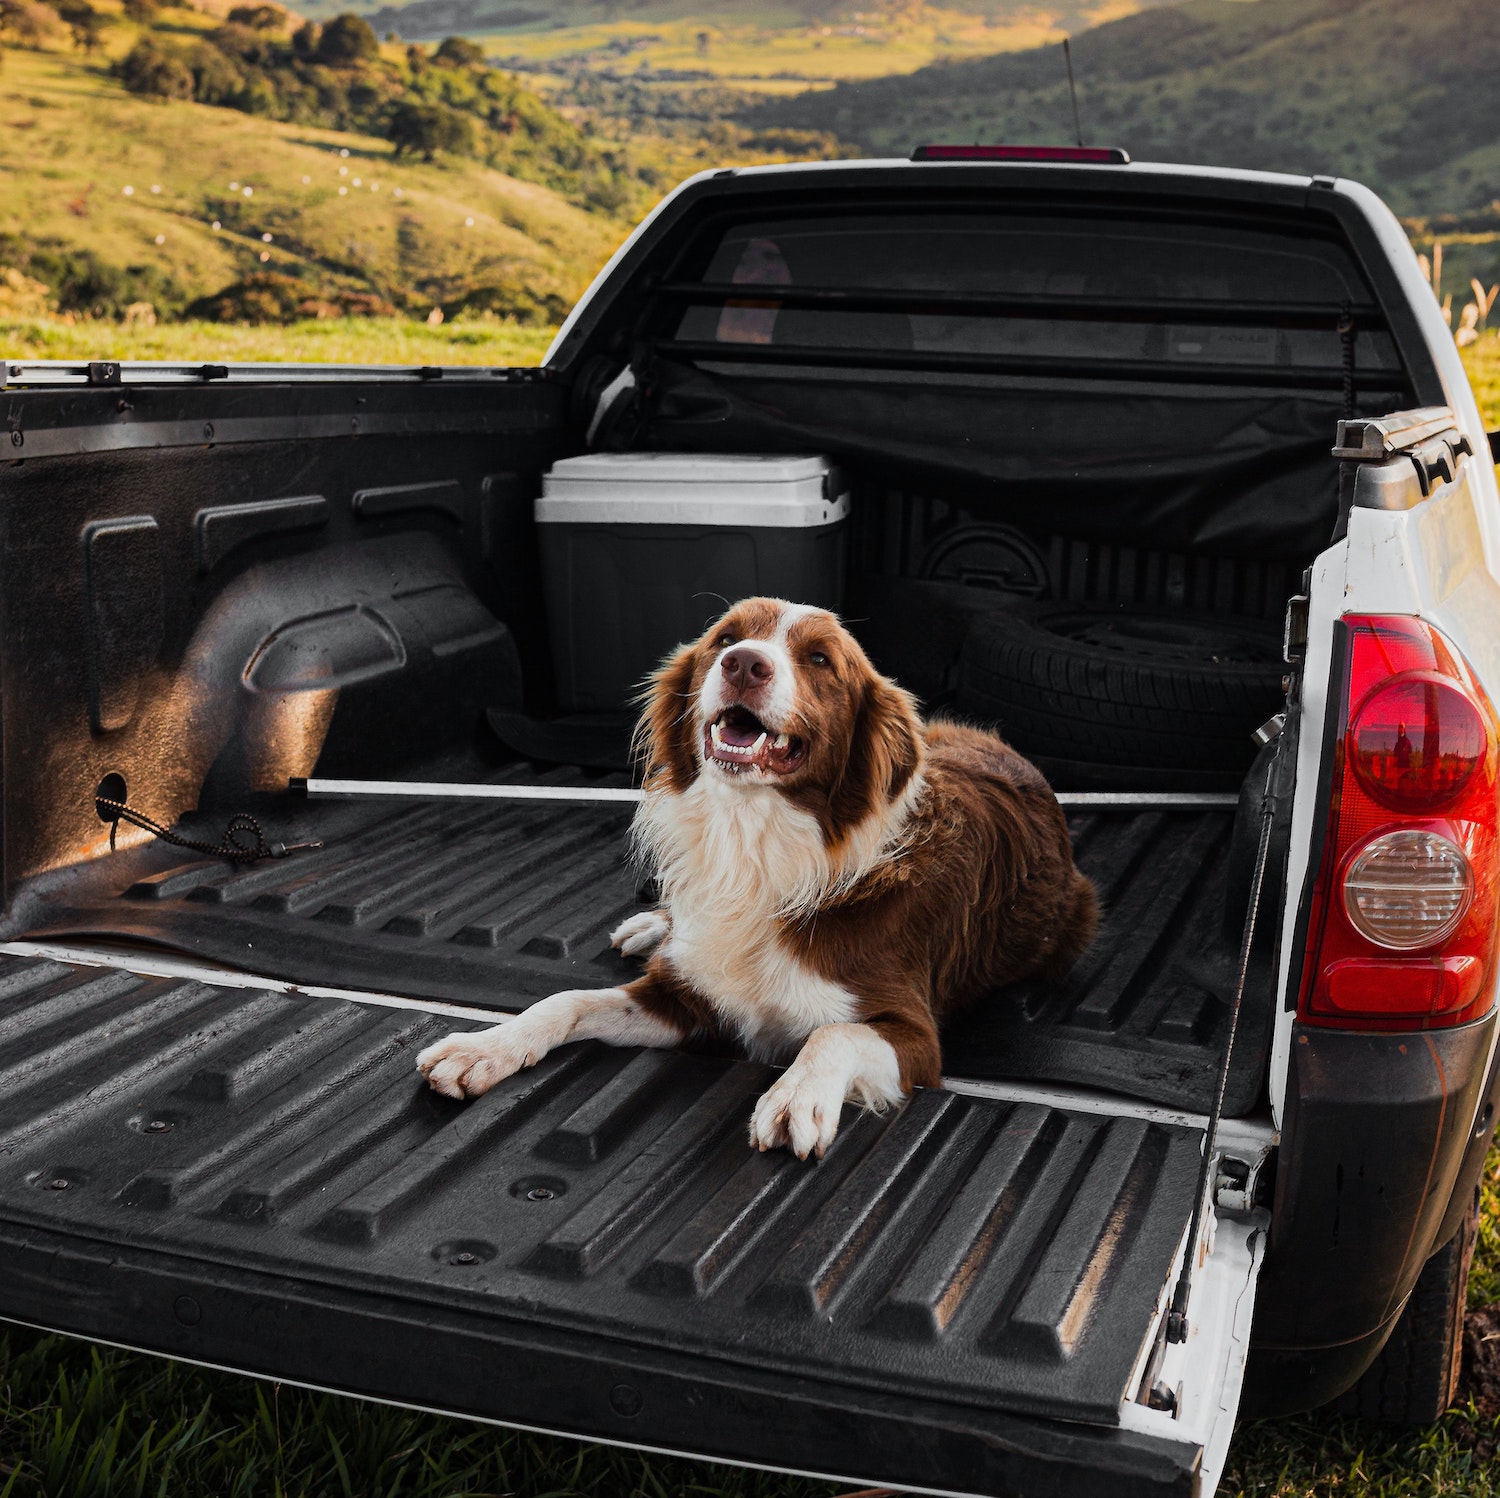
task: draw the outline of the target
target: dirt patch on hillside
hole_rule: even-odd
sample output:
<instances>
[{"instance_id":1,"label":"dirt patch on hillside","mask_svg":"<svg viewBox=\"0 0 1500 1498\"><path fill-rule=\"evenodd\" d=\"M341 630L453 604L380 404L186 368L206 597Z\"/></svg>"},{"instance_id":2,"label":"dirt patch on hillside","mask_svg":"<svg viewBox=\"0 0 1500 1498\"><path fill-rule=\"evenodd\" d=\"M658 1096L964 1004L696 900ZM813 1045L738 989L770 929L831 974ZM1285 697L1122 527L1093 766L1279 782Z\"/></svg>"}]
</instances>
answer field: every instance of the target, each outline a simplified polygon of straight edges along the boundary
<instances>
[{"instance_id":1,"label":"dirt patch on hillside","mask_svg":"<svg viewBox=\"0 0 1500 1498\"><path fill-rule=\"evenodd\" d=\"M1480 1460L1490 1461L1500 1448L1500 1304L1468 1310L1466 1314L1462 1368L1458 1398L1461 1403L1472 1399L1477 1420L1472 1420L1466 1415L1456 1423L1454 1434L1459 1444L1472 1450Z\"/></svg>"}]
</instances>

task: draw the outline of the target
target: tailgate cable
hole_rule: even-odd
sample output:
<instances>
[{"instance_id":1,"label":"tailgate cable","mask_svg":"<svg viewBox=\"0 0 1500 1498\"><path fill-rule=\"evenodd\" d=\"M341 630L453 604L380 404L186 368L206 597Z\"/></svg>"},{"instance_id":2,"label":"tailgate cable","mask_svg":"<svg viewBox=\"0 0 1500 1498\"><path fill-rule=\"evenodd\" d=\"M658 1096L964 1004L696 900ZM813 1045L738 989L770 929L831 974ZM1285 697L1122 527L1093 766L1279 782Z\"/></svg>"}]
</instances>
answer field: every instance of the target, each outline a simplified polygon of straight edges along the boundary
<instances>
[{"instance_id":1,"label":"tailgate cable","mask_svg":"<svg viewBox=\"0 0 1500 1498\"><path fill-rule=\"evenodd\" d=\"M1263 788L1261 827L1246 922L1243 930L1236 983L1223 1055L1220 1064L1214 1103L1207 1122L1199 1180L1183 1264L1175 1286L1164 1329L1167 1342L1184 1343L1190 1330L1186 1313L1204 1210L1214 1179L1218 1125L1223 1111L1233 1049L1242 1005L1270 843L1274 804L1270 784L1272 768L1268 766L1267 781Z\"/></svg>"},{"instance_id":2,"label":"tailgate cable","mask_svg":"<svg viewBox=\"0 0 1500 1498\"><path fill-rule=\"evenodd\" d=\"M99 816L110 823L110 850L114 852L119 821L124 820L173 845L228 860L248 862L268 858L280 858L294 852L322 848L324 843L317 841L289 845L279 842L268 843L258 820L246 813L236 814L229 819L223 836L217 844L190 838L174 832L123 802L96 795L95 806ZM254 837L253 845L244 839Z\"/></svg>"}]
</instances>

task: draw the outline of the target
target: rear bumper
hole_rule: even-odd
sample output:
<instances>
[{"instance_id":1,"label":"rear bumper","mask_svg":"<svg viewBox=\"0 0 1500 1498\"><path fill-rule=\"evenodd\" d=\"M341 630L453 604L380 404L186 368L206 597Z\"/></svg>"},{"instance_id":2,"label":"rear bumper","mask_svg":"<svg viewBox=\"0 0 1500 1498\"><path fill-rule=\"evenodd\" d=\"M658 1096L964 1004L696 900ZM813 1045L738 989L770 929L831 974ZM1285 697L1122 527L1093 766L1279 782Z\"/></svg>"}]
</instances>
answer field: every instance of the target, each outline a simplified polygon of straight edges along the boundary
<instances>
[{"instance_id":1,"label":"rear bumper","mask_svg":"<svg viewBox=\"0 0 1500 1498\"><path fill-rule=\"evenodd\" d=\"M1393 1327L1428 1256L1443 1243L1455 1200L1471 1189L1492 1123L1483 1110L1497 1014L1464 1026L1427 1032L1374 1034L1296 1025L1271 1236L1258 1299L1252 1355L1247 1375L1246 1412L1267 1413L1315 1406L1344 1392L1374 1359Z\"/></svg>"}]
</instances>

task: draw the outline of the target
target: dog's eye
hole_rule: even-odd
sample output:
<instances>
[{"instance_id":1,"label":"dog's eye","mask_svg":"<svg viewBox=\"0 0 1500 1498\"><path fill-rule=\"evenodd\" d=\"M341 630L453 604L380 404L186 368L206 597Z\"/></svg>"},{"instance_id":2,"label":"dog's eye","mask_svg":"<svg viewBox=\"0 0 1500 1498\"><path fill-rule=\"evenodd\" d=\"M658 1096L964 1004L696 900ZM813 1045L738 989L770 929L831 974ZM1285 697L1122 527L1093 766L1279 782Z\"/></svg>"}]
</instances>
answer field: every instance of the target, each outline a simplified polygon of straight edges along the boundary
<instances>
[{"instance_id":1,"label":"dog's eye","mask_svg":"<svg viewBox=\"0 0 1500 1498\"><path fill-rule=\"evenodd\" d=\"M819 651L810 652L809 661L812 665L820 667L825 667L829 665L829 659L827 655Z\"/></svg>"},{"instance_id":2,"label":"dog's eye","mask_svg":"<svg viewBox=\"0 0 1500 1498\"><path fill-rule=\"evenodd\" d=\"M729 632L725 632L719 636L716 642L717 646L722 648L730 646L735 643L735 636Z\"/></svg>"}]
</instances>

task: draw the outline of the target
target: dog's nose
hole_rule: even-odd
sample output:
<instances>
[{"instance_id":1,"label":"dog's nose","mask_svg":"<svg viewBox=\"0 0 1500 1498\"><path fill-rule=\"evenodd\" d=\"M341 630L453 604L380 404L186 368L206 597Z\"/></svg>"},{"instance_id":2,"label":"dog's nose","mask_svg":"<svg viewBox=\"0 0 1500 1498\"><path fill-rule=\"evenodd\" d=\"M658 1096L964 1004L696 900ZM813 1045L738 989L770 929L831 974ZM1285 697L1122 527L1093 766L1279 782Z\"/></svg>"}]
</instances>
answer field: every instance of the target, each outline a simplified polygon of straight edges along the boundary
<instances>
[{"instance_id":1,"label":"dog's nose","mask_svg":"<svg viewBox=\"0 0 1500 1498\"><path fill-rule=\"evenodd\" d=\"M727 682L741 689L762 686L769 682L774 674L774 664L769 656L749 645L742 644L729 649L720 660L720 667Z\"/></svg>"}]
</instances>

